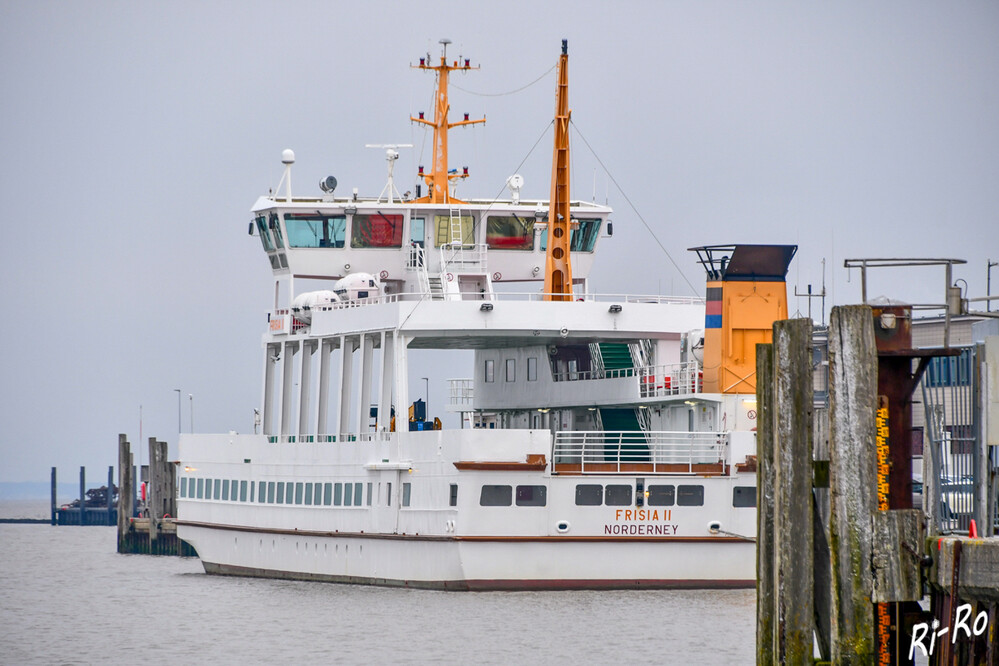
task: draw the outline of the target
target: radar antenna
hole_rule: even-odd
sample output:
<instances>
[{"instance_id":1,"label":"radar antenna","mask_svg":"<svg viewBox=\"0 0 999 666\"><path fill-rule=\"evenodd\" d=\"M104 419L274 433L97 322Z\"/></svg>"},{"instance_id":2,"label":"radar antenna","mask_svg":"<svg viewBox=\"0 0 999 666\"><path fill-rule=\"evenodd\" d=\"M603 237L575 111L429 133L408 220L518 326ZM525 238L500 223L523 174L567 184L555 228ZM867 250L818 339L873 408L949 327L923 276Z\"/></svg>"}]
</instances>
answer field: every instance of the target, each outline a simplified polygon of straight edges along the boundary
<instances>
[{"instance_id":1,"label":"radar antenna","mask_svg":"<svg viewBox=\"0 0 999 666\"><path fill-rule=\"evenodd\" d=\"M393 196L401 202L402 198L394 184L394 165L399 157L399 152L395 149L402 148L412 148L413 144L365 144L366 148L386 149L387 175L387 182L385 186L378 197L377 202L381 202L382 197L387 195L387 201L390 205L395 202Z\"/></svg>"}]
</instances>

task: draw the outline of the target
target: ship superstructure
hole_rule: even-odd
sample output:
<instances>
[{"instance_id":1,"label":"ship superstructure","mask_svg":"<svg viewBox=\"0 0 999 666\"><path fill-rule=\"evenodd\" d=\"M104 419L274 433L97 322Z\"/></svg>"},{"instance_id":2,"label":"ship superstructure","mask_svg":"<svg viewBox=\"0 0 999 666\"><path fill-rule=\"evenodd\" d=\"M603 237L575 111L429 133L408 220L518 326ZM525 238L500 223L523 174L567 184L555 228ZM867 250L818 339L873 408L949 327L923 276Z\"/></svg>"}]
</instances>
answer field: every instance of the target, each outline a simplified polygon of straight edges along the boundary
<instances>
[{"instance_id":1,"label":"ship superstructure","mask_svg":"<svg viewBox=\"0 0 999 666\"><path fill-rule=\"evenodd\" d=\"M455 589L577 588L753 585L756 492L753 382L745 350L787 311L782 282L794 249L781 246L714 246L697 249L709 278L707 316L704 299L592 293L588 277L601 239L609 235L610 207L568 199L567 49L564 43L559 68L551 200L521 199L519 177L512 177L510 200L456 199L449 185L458 173L447 168L447 132L448 122L447 72L472 67L464 59L419 65L438 74L435 118L413 118L435 127L432 171L420 170L429 190L427 196L394 197L392 180L379 198L335 195L335 182L324 181L325 196L296 197L287 189L255 202L249 231L259 238L274 275L274 296L262 344L263 386L258 434L181 436L180 536L195 546L208 572ZM460 416L460 427L446 428L409 394L410 355L448 349L473 350L473 365L449 383L449 409ZM710 343L724 311L728 346L718 355ZM743 381L718 383L734 371ZM284 155L288 183L293 155Z\"/></svg>"}]
</instances>

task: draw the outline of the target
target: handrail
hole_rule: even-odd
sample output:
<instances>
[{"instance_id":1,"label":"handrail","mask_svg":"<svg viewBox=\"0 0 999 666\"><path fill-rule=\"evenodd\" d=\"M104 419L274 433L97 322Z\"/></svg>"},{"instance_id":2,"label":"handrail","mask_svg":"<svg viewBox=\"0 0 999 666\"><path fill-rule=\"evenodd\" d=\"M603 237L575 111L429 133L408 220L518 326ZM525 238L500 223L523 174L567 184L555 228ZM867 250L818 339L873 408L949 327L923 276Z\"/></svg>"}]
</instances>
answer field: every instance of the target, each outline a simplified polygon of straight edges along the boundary
<instances>
[{"instance_id":1,"label":"handrail","mask_svg":"<svg viewBox=\"0 0 999 666\"><path fill-rule=\"evenodd\" d=\"M725 432L641 431L560 431L555 433L552 448L552 459L554 464L577 464L582 474L635 473L622 467L637 463L651 464L653 473L678 473L695 474L694 465L707 464L724 464L728 454L729 434ZM675 470L678 465L687 467L686 473Z\"/></svg>"},{"instance_id":2,"label":"handrail","mask_svg":"<svg viewBox=\"0 0 999 666\"><path fill-rule=\"evenodd\" d=\"M685 305L703 305L705 300L701 297L650 296L621 294L577 293L575 302L607 302L622 301L626 303ZM343 301L312 307L312 311L327 311L352 308L368 305L424 300L426 295L421 292L401 292L390 294L384 294L354 301ZM495 301L544 302L546 294L539 292L494 292L488 295L489 299ZM475 300L481 300L481 294L475 293Z\"/></svg>"},{"instance_id":3,"label":"handrail","mask_svg":"<svg viewBox=\"0 0 999 666\"><path fill-rule=\"evenodd\" d=\"M581 371L566 371L553 373L553 382L573 381L587 381L639 377L639 396L644 398L683 395L701 392L703 379L701 370L696 360L685 363L643 366L630 368L608 369Z\"/></svg>"}]
</instances>

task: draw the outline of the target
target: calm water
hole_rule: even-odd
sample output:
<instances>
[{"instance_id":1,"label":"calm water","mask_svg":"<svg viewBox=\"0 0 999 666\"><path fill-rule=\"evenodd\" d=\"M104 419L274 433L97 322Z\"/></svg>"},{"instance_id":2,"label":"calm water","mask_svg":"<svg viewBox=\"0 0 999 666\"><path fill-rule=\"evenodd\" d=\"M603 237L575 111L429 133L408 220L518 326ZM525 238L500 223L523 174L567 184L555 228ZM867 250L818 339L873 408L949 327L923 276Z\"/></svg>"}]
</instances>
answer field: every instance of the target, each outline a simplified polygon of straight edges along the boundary
<instances>
[{"instance_id":1,"label":"calm water","mask_svg":"<svg viewBox=\"0 0 999 666\"><path fill-rule=\"evenodd\" d=\"M672 591L453 593L206 576L198 559L116 554L116 528L0 524L0 663L276 663L310 660L316 663L504 663L508 662L607 663L633 658L660 663L725 664L754 662L754 591ZM0 504L0 516L36 515L25 511ZM47 515L44 502L39 515Z\"/></svg>"}]
</instances>

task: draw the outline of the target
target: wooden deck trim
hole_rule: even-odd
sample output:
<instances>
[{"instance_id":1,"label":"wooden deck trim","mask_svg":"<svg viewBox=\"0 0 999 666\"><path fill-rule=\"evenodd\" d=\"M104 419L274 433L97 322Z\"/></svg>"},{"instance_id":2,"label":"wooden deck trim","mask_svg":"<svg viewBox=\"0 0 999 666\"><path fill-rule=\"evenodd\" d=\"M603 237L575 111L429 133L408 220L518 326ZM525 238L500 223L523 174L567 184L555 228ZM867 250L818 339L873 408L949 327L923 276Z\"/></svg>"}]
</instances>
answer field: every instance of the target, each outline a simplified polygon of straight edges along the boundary
<instances>
[{"instance_id":1,"label":"wooden deck trim","mask_svg":"<svg viewBox=\"0 0 999 666\"><path fill-rule=\"evenodd\" d=\"M544 471L547 467L547 462L544 454L527 454L525 462L503 461L457 461L452 464L460 471Z\"/></svg>"}]
</instances>

